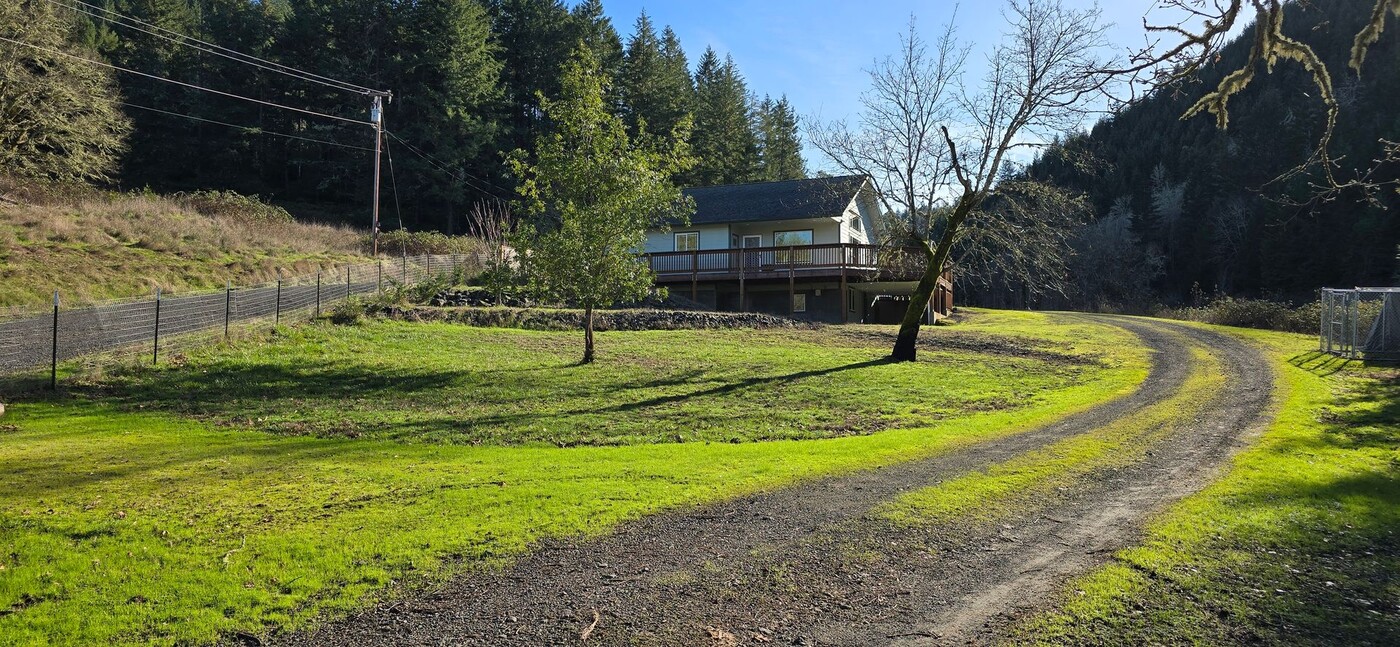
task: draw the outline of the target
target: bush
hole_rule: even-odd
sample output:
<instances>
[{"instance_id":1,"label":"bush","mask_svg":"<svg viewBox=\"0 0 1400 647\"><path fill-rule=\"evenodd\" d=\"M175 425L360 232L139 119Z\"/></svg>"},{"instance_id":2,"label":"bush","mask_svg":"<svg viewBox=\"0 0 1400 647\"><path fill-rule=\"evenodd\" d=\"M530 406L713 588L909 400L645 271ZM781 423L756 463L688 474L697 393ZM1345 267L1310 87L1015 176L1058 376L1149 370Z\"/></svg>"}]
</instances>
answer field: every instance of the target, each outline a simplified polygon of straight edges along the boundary
<instances>
[{"instance_id":1,"label":"bush","mask_svg":"<svg viewBox=\"0 0 1400 647\"><path fill-rule=\"evenodd\" d=\"M192 192L175 194L175 198L182 206L207 216L227 218L249 223L266 223L289 224L294 222L292 215L281 207L268 203L256 195L247 196L231 191L203 190Z\"/></svg>"},{"instance_id":2,"label":"bush","mask_svg":"<svg viewBox=\"0 0 1400 647\"><path fill-rule=\"evenodd\" d=\"M485 246L479 239L467 236L449 236L437 231L415 232L400 229L381 233L379 240L380 252L384 254L414 256L432 254L437 255L460 254L477 254L483 252ZM366 235L364 248L369 249L372 243L371 238Z\"/></svg>"},{"instance_id":3,"label":"bush","mask_svg":"<svg viewBox=\"0 0 1400 647\"><path fill-rule=\"evenodd\" d=\"M1162 308L1153 314L1160 317L1222 325L1302 333L1317 333L1322 305L1316 301L1294 308L1291 303L1257 299L1242 299L1225 296L1217 296L1203 306L1178 308Z\"/></svg>"},{"instance_id":4,"label":"bush","mask_svg":"<svg viewBox=\"0 0 1400 647\"><path fill-rule=\"evenodd\" d=\"M369 303L358 297L351 297L333 306L328 314L331 322L337 325L358 325L363 321L370 308Z\"/></svg>"}]
</instances>

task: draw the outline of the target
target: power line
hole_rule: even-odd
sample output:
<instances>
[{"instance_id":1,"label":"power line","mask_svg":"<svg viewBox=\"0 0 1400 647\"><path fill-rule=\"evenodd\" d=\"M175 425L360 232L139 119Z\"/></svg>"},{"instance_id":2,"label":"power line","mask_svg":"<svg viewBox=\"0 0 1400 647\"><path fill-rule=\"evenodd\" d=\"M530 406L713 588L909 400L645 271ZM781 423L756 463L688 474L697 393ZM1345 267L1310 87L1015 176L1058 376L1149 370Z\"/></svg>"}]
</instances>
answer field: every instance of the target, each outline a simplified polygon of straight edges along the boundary
<instances>
[{"instance_id":1,"label":"power line","mask_svg":"<svg viewBox=\"0 0 1400 647\"><path fill-rule=\"evenodd\" d=\"M372 148L350 145L332 141L318 139L266 130L203 118L183 114L140 105L123 102L117 102L124 106L201 122L209 123L233 128L256 134L269 135L345 148L362 151L373 152Z\"/></svg>"},{"instance_id":2,"label":"power line","mask_svg":"<svg viewBox=\"0 0 1400 647\"><path fill-rule=\"evenodd\" d=\"M497 191L509 193L509 191L481 178L468 174L464 171L454 171L444 162L416 148L392 132L385 130L386 134L398 141L411 151L436 168L477 190L503 198ZM474 183L469 180L474 179L489 186L489 188Z\"/></svg>"},{"instance_id":3,"label":"power line","mask_svg":"<svg viewBox=\"0 0 1400 647\"><path fill-rule=\"evenodd\" d=\"M387 142L385 142L385 149L388 159L391 178L391 185L394 196L396 213L400 230L404 229L400 204L397 189L392 154ZM401 241L403 256L407 257L406 249L407 239L403 238Z\"/></svg>"},{"instance_id":4,"label":"power line","mask_svg":"<svg viewBox=\"0 0 1400 647\"><path fill-rule=\"evenodd\" d=\"M0 36L0 40L55 55L63 56L103 67L185 87L268 106L302 113L308 115L362 125L373 125L372 123L279 104L187 83L98 61Z\"/></svg>"},{"instance_id":5,"label":"power line","mask_svg":"<svg viewBox=\"0 0 1400 647\"><path fill-rule=\"evenodd\" d=\"M67 0L71 5L59 0L46 0L52 4L64 7L107 22L137 30L177 44L185 45L201 51L302 80L360 94L386 94L379 91L302 70L247 54L176 32L124 14L79 0ZM116 18L100 15L92 11L102 12Z\"/></svg>"}]
</instances>

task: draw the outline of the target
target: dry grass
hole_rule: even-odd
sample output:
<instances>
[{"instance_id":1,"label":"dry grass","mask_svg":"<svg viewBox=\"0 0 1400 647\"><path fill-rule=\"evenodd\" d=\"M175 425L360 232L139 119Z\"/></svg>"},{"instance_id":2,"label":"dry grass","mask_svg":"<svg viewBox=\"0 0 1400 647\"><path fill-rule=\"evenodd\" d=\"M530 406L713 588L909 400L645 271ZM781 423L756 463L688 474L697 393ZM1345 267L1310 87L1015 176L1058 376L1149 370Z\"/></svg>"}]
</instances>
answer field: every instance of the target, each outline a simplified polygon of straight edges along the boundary
<instances>
[{"instance_id":1,"label":"dry grass","mask_svg":"<svg viewBox=\"0 0 1400 647\"><path fill-rule=\"evenodd\" d=\"M245 285L275 279L278 275L302 274L344 263L363 261L363 233L346 227L247 219L239 215L196 210L186 201L146 194L116 194L83 189L60 189L19 186L0 179L0 239L0 307L23 307L47 303L56 289L70 302L148 294L157 287L169 292L214 288L229 280Z\"/></svg>"}]
</instances>

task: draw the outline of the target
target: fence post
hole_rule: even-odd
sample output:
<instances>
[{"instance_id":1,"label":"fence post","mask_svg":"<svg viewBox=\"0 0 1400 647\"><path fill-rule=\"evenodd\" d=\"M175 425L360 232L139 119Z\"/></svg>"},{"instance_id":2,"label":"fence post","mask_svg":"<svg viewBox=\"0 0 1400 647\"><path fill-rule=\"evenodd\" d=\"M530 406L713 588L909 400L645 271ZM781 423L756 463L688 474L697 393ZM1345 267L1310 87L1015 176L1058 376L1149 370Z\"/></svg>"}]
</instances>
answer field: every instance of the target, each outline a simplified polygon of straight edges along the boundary
<instances>
[{"instance_id":1,"label":"fence post","mask_svg":"<svg viewBox=\"0 0 1400 647\"><path fill-rule=\"evenodd\" d=\"M229 336L231 308L231 279L226 282L226 306L224 326L224 331L226 340Z\"/></svg>"},{"instance_id":2,"label":"fence post","mask_svg":"<svg viewBox=\"0 0 1400 647\"><path fill-rule=\"evenodd\" d=\"M351 269L348 265L346 268L346 296L347 302L351 296Z\"/></svg>"},{"instance_id":3,"label":"fence post","mask_svg":"<svg viewBox=\"0 0 1400 647\"><path fill-rule=\"evenodd\" d=\"M60 300L59 293L56 289L54 293L53 317L52 340L51 371L50 390L56 390L56 376L58 352L58 331Z\"/></svg>"},{"instance_id":4,"label":"fence post","mask_svg":"<svg viewBox=\"0 0 1400 647\"><path fill-rule=\"evenodd\" d=\"M153 348L153 357L152 361L153 365L158 363L159 339L161 300L162 302L160 286L156 290L155 306L154 325Z\"/></svg>"},{"instance_id":5,"label":"fence post","mask_svg":"<svg viewBox=\"0 0 1400 647\"><path fill-rule=\"evenodd\" d=\"M382 293L383 267L383 261L381 258L377 263L376 293Z\"/></svg>"},{"instance_id":6,"label":"fence post","mask_svg":"<svg viewBox=\"0 0 1400 647\"><path fill-rule=\"evenodd\" d=\"M432 257L431 253L426 255L426 271L427 277L430 281L432 278L432 265L431 263Z\"/></svg>"},{"instance_id":7,"label":"fence post","mask_svg":"<svg viewBox=\"0 0 1400 647\"><path fill-rule=\"evenodd\" d=\"M407 285L408 258L405 254L402 258L402 285Z\"/></svg>"},{"instance_id":8,"label":"fence post","mask_svg":"<svg viewBox=\"0 0 1400 647\"><path fill-rule=\"evenodd\" d=\"M315 317L319 318L321 311L321 282L322 277L321 272L317 272L316 293Z\"/></svg>"},{"instance_id":9,"label":"fence post","mask_svg":"<svg viewBox=\"0 0 1400 647\"><path fill-rule=\"evenodd\" d=\"M278 279L276 286L275 309L274 327L280 325L280 309L282 286L282 280Z\"/></svg>"}]
</instances>

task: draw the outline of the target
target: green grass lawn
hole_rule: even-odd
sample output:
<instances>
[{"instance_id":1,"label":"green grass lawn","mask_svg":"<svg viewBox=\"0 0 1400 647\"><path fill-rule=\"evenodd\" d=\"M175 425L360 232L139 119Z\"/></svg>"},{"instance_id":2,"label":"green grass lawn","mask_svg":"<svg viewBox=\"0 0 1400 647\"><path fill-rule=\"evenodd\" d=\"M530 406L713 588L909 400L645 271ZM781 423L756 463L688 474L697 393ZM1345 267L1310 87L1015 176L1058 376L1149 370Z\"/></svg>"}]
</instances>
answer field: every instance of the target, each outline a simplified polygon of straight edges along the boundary
<instances>
[{"instance_id":1,"label":"green grass lawn","mask_svg":"<svg viewBox=\"0 0 1400 647\"><path fill-rule=\"evenodd\" d=\"M174 412L225 426L296 435L443 443L556 446L826 438L923 425L979 412L1034 406L1047 394L1076 383L1100 369L1095 359L1077 353L1070 342L1001 332L993 338L987 323L937 331L965 343L987 342L993 353L926 351L918 364L886 364L888 349L873 335L833 328L796 331L654 331L602 336L602 362L579 367L579 334L468 327L449 323L376 322L346 327L323 325L284 329L264 343L200 353L162 369L111 373L84 392L105 401ZM1010 355L1024 348L1041 348L1040 354Z\"/></svg>"},{"instance_id":2,"label":"green grass lawn","mask_svg":"<svg viewBox=\"0 0 1400 647\"><path fill-rule=\"evenodd\" d=\"M1279 415L1263 436L1237 458L1221 480L1169 510L1152 524L1144 544L1118 553L1108 565L1070 584L1057 610L1035 618L1019 628L1015 642L1058 645L1183 644L1273 644L1400 645L1400 451L1400 370L1351 364L1315 352L1315 337L1219 328L1252 340L1276 360L1280 378Z\"/></svg>"},{"instance_id":3,"label":"green grass lawn","mask_svg":"<svg viewBox=\"0 0 1400 647\"><path fill-rule=\"evenodd\" d=\"M870 331L601 333L599 364L577 367L578 334L471 329L447 325L379 322L356 327L317 326L282 331L273 340L192 354L177 366L85 378L67 395L14 401L0 428L0 643L203 643L233 632L295 627L458 572L507 560L540 538L598 533L643 514L773 488L801 479L917 458L1019 431L1129 392L1146 376L1147 356L1128 333L1086 322L1054 326L1050 317L1025 313L986 313L958 326L927 331L997 352L926 351L917 365L875 362L888 350ZM1017 347L1040 348L1042 355L1018 358L1000 351Z\"/></svg>"}]
</instances>

